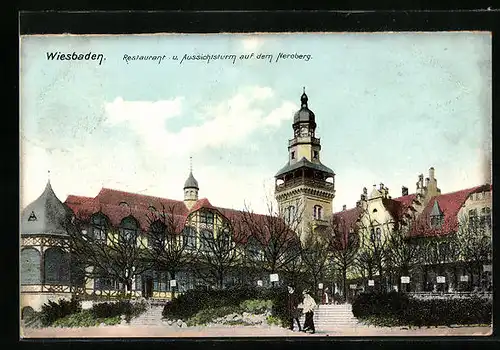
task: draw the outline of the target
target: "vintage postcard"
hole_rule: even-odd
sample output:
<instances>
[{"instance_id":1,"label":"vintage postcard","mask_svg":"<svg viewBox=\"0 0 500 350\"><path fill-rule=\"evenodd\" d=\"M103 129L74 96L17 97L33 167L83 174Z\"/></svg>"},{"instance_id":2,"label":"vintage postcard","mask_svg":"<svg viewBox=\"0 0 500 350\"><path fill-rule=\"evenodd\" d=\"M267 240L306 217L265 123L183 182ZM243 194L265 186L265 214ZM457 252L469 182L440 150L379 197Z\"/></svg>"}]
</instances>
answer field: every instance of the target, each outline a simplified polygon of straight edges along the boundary
<instances>
[{"instance_id":1,"label":"vintage postcard","mask_svg":"<svg viewBox=\"0 0 500 350\"><path fill-rule=\"evenodd\" d=\"M23 35L20 39L20 300L21 338L161 337L257 337L490 335L492 330L491 157L492 75L491 32L379 32L363 33L84 35Z\"/></svg>"}]
</instances>

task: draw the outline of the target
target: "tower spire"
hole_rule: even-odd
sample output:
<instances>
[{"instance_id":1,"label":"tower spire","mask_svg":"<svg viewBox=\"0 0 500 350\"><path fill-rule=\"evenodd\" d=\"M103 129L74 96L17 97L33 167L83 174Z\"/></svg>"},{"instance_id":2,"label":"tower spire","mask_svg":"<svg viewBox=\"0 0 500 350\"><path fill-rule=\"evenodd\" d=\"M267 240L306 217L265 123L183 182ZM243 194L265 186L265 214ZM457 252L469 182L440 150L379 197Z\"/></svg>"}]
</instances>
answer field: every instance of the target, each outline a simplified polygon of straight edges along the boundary
<instances>
[{"instance_id":1,"label":"tower spire","mask_svg":"<svg viewBox=\"0 0 500 350\"><path fill-rule=\"evenodd\" d=\"M50 183L50 170L48 170L48 183Z\"/></svg>"},{"instance_id":2,"label":"tower spire","mask_svg":"<svg viewBox=\"0 0 500 350\"><path fill-rule=\"evenodd\" d=\"M192 157L191 155L189 159L190 159L190 172L191 174L193 170Z\"/></svg>"}]
</instances>

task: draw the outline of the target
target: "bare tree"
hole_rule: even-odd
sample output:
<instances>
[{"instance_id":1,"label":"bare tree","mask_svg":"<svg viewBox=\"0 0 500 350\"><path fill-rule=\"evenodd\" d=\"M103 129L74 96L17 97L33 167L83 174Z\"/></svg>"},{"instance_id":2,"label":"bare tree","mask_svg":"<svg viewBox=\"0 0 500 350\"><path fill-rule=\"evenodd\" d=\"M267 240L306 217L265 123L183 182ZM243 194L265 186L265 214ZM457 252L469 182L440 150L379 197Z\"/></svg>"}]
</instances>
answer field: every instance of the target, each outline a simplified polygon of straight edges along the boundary
<instances>
[{"instance_id":1,"label":"bare tree","mask_svg":"<svg viewBox=\"0 0 500 350\"><path fill-rule=\"evenodd\" d=\"M359 236L359 252L357 255L356 261L358 268L363 270L368 273L368 278L372 280L375 275L378 275L380 280L379 287L383 288L386 283L385 269L386 261L386 248L387 242L386 237L391 228L390 223L379 223L373 218L367 209L363 209L361 216L363 219L358 221L356 228L356 231Z\"/></svg>"},{"instance_id":2,"label":"bare tree","mask_svg":"<svg viewBox=\"0 0 500 350\"><path fill-rule=\"evenodd\" d=\"M411 236L411 231L413 227L412 222L400 222L394 226L387 236L386 255L387 268L392 268L397 278L398 290L402 290L401 277L404 276L410 276L412 270L421 262L420 247Z\"/></svg>"},{"instance_id":3,"label":"bare tree","mask_svg":"<svg viewBox=\"0 0 500 350\"><path fill-rule=\"evenodd\" d=\"M150 268L150 264L145 258L144 251L141 247L139 241L141 237L137 225L125 226L117 228L109 226L101 212L93 215L87 215L88 219L74 219L67 227L67 231L70 237L71 256L81 267L86 278L109 280L115 281L123 285L125 295L130 297L132 289L132 283L135 278Z\"/></svg>"},{"instance_id":4,"label":"bare tree","mask_svg":"<svg viewBox=\"0 0 500 350\"><path fill-rule=\"evenodd\" d=\"M181 215L175 215L178 211L178 204L174 204L168 207L162 206L162 211L155 211L147 215L149 227L147 234L147 240L141 240L142 247L144 250L144 257L156 271L167 271L171 279L175 280L177 273L185 269L193 261L196 243L196 234L190 226L185 226L185 218ZM174 293L174 286L171 293Z\"/></svg>"},{"instance_id":5,"label":"bare tree","mask_svg":"<svg viewBox=\"0 0 500 350\"><path fill-rule=\"evenodd\" d=\"M215 282L218 288L223 288L225 278L239 266L240 260L237 243L234 239L233 231L231 225L227 223L212 232L203 234L200 235L200 243L195 256L196 259L192 265L193 270L197 276L207 282L211 283Z\"/></svg>"},{"instance_id":6,"label":"bare tree","mask_svg":"<svg viewBox=\"0 0 500 350\"><path fill-rule=\"evenodd\" d=\"M465 270L469 272L472 280L475 273L478 277L479 281L482 270L482 265L492 262L492 247L491 222L489 218L485 220L481 221L475 216L469 216L463 215L459 220L459 224L458 229L454 237L459 253L459 259Z\"/></svg>"},{"instance_id":7,"label":"bare tree","mask_svg":"<svg viewBox=\"0 0 500 350\"><path fill-rule=\"evenodd\" d=\"M359 245L359 233L349 227L344 219L338 216L332 216L327 231L330 237L330 244L331 258L336 268L340 273L341 277L342 287L344 298L347 294L347 272L355 263L358 255ZM371 265L366 263L369 269Z\"/></svg>"},{"instance_id":8,"label":"bare tree","mask_svg":"<svg viewBox=\"0 0 500 350\"><path fill-rule=\"evenodd\" d=\"M249 235L256 243L261 252L260 258L253 261L254 265L266 272L271 274L286 270L289 265L293 263L300 255L300 250L296 246L301 243L297 234L302 218L302 212L301 207L298 202L295 206L289 206L294 210L287 210L286 214L276 211L271 201L268 201L268 210L267 215L262 215L254 213L248 206L242 211L241 220L241 224Z\"/></svg>"}]
</instances>

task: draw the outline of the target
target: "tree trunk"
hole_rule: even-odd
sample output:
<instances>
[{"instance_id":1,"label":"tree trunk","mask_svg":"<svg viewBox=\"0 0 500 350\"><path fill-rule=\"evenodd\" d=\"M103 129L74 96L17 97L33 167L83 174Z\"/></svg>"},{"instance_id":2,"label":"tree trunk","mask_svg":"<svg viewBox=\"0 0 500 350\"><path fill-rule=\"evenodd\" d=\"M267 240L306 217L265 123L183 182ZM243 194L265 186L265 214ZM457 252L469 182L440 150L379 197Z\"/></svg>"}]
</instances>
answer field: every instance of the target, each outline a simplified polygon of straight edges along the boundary
<instances>
[{"instance_id":1,"label":"tree trunk","mask_svg":"<svg viewBox=\"0 0 500 350\"><path fill-rule=\"evenodd\" d=\"M346 303L347 301L347 269L348 268L344 267L342 269L342 273L343 291L343 297Z\"/></svg>"}]
</instances>

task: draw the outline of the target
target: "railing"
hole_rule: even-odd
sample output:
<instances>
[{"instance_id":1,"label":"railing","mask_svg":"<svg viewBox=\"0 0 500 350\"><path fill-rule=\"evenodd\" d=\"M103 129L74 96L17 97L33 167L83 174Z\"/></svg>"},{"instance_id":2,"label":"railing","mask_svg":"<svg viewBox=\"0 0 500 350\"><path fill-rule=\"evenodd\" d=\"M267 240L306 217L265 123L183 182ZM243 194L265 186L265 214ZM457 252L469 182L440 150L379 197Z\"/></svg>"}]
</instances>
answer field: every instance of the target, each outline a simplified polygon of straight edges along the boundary
<instances>
[{"instance_id":1,"label":"railing","mask_svg":"<svg viewBox=\"0 0 500 350\"><path fill-rule=\"evenodd\" d=\"M480 291L476 292L440 292L412 292L406 293L414 298L421 299L456 299L465 298L478 297L486 299L492 299L494 293L485 291Z\"/></svg>"},{"instance_id":2,"label":"railing","mask_svg":"<svg viewBox=\"0 0 500 350\"><path fill-rule=\"evenodd\" d=\"M310 137L311 136L307 136L305 137L297 137L289 140L289 146L292 146L293 144L300 143L308 143L319 144L320 142L320 138Z\"/></svg>"},{"instance_id":3,"label":"railing","mask_svg":"<svg viewBox=\"0 0 500 350\"><path fill-rule=\"evenodd\" d=\"M295 179L288 180L283 183L276 185L275 189L277 192L285 190L291 187L294 187L298 185L303 185L326 190L331 192L334 188L334 184L326 181L307 178L293 178Z\"/></svg>"}]
</instances>

